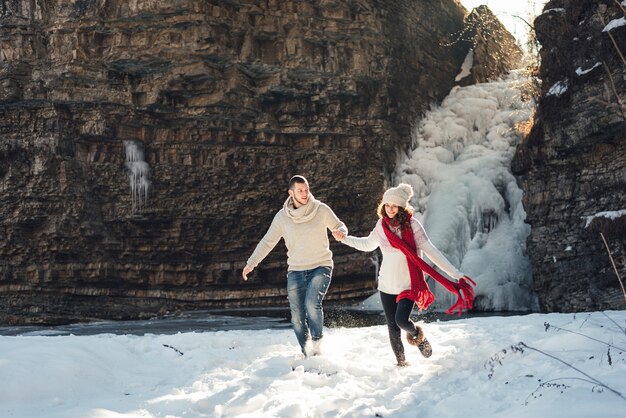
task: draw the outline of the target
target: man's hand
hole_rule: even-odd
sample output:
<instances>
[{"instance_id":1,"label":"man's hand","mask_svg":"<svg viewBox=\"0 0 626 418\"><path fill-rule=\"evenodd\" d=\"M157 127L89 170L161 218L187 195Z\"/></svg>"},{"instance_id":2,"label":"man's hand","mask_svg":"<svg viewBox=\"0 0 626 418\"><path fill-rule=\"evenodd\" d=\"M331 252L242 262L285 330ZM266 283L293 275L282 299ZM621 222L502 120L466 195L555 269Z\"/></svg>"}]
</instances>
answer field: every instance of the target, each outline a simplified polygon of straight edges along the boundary
<instances>
[{"instance_id":1,"label":"man's hand","mask_svg":"<svg viewBox=\"0 0 626 418\"><path fill-rule=\"evenodd\" d=\"M248 274L253 271L253 268L247 265L246 265L243 270L242 272L242 276L245 282L246 281L248 280Z\"/></svg>"},{"instance_id":2,"label":"man's hand","mask_svg":"<svg viewBox=\"0 0 626 418\"><path fill-rule=\"evenodd\" d=\"M345 239L346 235L345 233L337 229L338 230L333 230L332 233L333 237L338 241L342 241Z\"/></svg>"}]
</instances>

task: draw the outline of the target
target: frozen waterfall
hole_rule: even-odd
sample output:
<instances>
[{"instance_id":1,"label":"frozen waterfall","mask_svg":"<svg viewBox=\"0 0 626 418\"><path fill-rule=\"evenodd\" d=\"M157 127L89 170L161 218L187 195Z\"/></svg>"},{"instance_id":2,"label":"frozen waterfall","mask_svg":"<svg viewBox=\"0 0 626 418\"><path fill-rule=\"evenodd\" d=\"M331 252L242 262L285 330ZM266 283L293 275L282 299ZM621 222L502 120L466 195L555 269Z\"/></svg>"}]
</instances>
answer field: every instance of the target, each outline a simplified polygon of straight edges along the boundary
<instances>
[{"instance_id":1,"label":"frozen waterfall","mask_svg":"<svg viewBox=\"0 0 626 418\"><path fill-rule=\"evenodd\" d=\"M522 100L522 87L530 81L518 73L512 73L506 80L454 88L439 107L431 110L420 120L413 133L411 152L399 159L393 178L393 183L407 182L413 186L415 193L412 203L431 240L453 263L477 282L475 307L479 310L512 311L538 310L537 300L531 288L532 276L530 263L526 253L526 240L530 232L530 226L524 222L526 215L522 205L522 191L510 169L510 164L523 129L528 127L535 105L531 99ZM437 298L433 307L437 309L446 308L453 303L451 295L433 282L431 287Z\"/></svg>"},{"instance_id":2,"label":"frozen waterfall","mask_svg":"<svg viewBox=\"0 0 626 418\"><path fill-rule=\"evenodd\" d=\"M149 175L149 166L144 157L143 145L139 141L131 140L122 141L124 142L126 161L125 165L128 171L131 192L132 206L133 211L140 209L145 206L148 196L150 186Z\"/></svg>"}]
</instances>

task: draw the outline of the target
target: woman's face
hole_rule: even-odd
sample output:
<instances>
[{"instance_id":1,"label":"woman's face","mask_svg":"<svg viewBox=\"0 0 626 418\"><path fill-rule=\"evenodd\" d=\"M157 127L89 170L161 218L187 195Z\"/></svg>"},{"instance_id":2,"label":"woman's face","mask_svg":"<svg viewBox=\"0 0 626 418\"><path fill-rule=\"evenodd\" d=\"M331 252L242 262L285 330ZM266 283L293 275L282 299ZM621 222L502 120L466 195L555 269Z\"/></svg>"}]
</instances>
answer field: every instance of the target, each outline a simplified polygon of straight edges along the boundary
<instances>
[{"instance_id":1,"label":"woman's face","mask_svg":"<svg viewBox=\"0 0 626 418\"><path fill-rule=\"evenodd\" d=\"M389 218L393 219L397 214L399 209L397 205L389 203L385 203L384 208L386 213Z\"/></svg>"}]
</instances>

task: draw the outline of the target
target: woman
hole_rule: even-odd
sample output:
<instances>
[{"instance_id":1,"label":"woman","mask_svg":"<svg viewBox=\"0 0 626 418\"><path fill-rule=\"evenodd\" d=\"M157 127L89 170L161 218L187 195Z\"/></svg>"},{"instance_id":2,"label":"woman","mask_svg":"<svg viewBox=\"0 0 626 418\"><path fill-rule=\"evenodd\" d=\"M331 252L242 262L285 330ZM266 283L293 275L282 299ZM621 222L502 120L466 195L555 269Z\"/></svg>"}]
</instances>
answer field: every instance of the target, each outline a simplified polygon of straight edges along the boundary
<instances>
[{"instance_id":1,"label":"woman","mask_svg":"<svg viewBox=\"0 0 626 418\"><path fill-rule=\"evenodd\" d=\"M428 287L424 277L424 272L458 296L458 300L447 312L457 311L461 313L463 309L471 309L474 295L472 286L476 284L452 265L446 258L430 241L421 223L412 216L414 210L408 203L414 192L410 185L404 183L386 190L377 211L380 218L368 237L359 237L348 236L344 238L338 233L335 238L347 245L362 251L372 251L380 247L383 257L378 279L378 288L387 323L391 346L400 367L408 366L401 338L401 330L406 331L409 344L417 346L424 357L429 357L432 353L432 347L424 335L424 331L409 318L415 303L420 310L426 309L434 300L434 296ZM422 251L438 267L458 281L454 282L444 277L422 259Z\"/></svg>"}]
</instances>

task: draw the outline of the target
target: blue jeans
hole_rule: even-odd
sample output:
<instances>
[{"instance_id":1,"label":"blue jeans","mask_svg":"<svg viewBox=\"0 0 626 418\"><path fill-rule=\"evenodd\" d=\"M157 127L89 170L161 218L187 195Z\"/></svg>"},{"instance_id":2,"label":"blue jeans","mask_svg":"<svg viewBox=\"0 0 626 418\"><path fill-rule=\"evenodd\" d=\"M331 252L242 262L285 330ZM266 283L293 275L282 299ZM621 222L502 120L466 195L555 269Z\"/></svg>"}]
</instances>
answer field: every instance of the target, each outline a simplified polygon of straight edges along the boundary
<instances>
[{"instance_id":1,"label":"blue jeans","mask_svg":"<svg viewBox=\"0 0 626 418\"><path fill-rule=\"evenodd\" d=\"M321 339L323 335L323 314L322 303L331 281L332 269L329 267L318 267L313 269L301 271L289 271L287 275L287 291L291 314L291 322L298 341L304 354L306 341L310 336L313 341Z\"/></svg>"}]
</instances>

